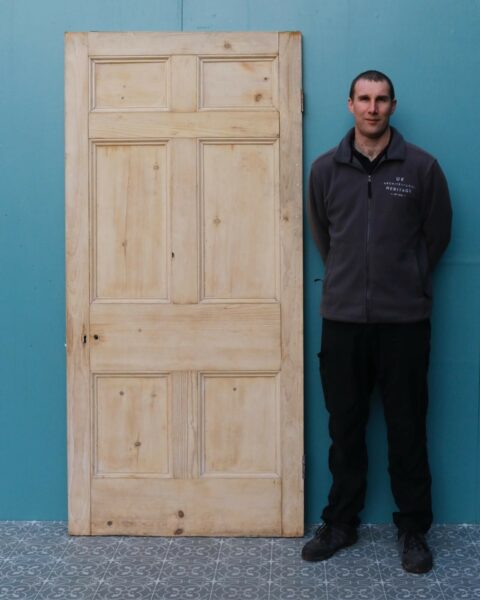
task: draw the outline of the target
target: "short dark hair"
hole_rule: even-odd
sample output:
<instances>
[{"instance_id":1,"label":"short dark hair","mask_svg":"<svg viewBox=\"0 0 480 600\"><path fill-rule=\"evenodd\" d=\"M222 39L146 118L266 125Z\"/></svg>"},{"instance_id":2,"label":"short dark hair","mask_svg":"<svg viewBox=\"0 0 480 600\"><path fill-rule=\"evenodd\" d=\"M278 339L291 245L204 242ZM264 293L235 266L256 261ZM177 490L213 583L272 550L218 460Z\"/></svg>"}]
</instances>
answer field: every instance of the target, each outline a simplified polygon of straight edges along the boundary
<instances>
[{"instance_id":1,"label":"short dark hair","mask_svg":"<svg viewBox=\"0 0 480 600\"><path fill-rule=\"evenodd\" d=\"M382 81L386 81L388 83L390 90L390 99L393 100L395 99L395 93L393 84L390 78L385 74L379 71L375 70L368 70L361 73L354 78L351 84L350 88L349 97L353 99L355 88L356 83L361 79L378 82Z\"/></svg>"}]
</instances>

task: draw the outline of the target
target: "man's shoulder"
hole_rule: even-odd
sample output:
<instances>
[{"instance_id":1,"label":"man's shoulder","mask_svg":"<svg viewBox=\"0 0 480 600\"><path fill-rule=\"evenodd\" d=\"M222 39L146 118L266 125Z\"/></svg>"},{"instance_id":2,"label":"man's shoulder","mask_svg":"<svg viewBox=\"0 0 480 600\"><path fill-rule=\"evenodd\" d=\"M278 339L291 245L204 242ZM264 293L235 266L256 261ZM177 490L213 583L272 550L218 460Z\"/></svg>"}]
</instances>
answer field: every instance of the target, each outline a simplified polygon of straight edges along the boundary
<instances>
[{"instance_id":1,"label":"man's shoulder","mask_svg":"<svg viewBox=\"0 0 480 600\"><path fill-rule=\"evenodd\" d=\"M311 166L312 171L316 172L321 171L329 167L333 164L333 158L338 148L338 145L325 152L318 156L313 162Z\"/></svg>"},{"instance_id":2,"label":"man's shoulder","mask_svg":"<svg viewBox=\"0 0 480 600\"><path fill-rule=\"evenodd\" d=\"M312 164L312 173L319 173L331 171L335 165L341 162L348 162L351 157L351 141L353 138L353 128L351 128L335 147L333 147L322 154L315 159Z\"/></svg>"},{"instance_id":3,"label":"man's shoulder","mask_svg":"<svg viewBox=\"0 0 480 600\"><path fill-rule=\"evenodd\" d=\"M410 142L405 141L407 159L415 162L418 166L428 168L437 160L435 156L428 152L424 149Z\"/></svg>"}]
</instances>

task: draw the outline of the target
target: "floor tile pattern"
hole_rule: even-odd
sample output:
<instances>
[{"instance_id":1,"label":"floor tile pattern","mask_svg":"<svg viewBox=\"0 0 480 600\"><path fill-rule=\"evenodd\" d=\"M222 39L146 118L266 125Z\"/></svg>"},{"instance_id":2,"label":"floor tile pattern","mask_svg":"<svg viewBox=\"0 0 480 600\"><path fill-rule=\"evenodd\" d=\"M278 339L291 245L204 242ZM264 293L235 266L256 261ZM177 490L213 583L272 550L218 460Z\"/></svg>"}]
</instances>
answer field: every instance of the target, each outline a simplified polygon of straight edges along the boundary
<instances>
[{"instance_id":1,"label":"floor tile pattern","mask_svg":"<svg viewBox=\"0 0 480 600\"><path fill-rule=\"evenodd\" d=\"M409 575L401 569L395 529L387 525L365 525L360 528L359 542L350 548L343 550L326 562L306 563L300 557L300 551L312 530L302 539L258 538L165 538L143 537L69 537L64 522L36 522L0 521L0 599L9 600L320 600L480 600L480 525L435 525L428 537L434 556L435 570L425 575Z\"/></svg>"}]
</instances>

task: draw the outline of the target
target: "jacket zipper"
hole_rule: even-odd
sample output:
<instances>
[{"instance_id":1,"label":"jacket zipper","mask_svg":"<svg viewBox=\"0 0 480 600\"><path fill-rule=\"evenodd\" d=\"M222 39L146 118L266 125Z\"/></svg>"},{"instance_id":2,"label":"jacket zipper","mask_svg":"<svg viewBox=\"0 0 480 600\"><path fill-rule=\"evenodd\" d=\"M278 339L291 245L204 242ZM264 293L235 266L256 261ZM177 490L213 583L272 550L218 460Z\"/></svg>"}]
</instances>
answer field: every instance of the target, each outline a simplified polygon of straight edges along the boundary
<instances>
[{"instance_id":1,"label":"jacket zipper","mask_svg":"<svg viewBox=\"0 0 480 600\"><path fill-rule=\"evenodd\" d=\"M366 276L365 299L365 309L366 321L369 322L369 306L370 300L369 277L369 244L370 240L371 220L371 216L372 212L371 208L372 194L372 176L370 173L368 177L367 210L367 221L366 244Z\"/></svg>"}]
</instances>

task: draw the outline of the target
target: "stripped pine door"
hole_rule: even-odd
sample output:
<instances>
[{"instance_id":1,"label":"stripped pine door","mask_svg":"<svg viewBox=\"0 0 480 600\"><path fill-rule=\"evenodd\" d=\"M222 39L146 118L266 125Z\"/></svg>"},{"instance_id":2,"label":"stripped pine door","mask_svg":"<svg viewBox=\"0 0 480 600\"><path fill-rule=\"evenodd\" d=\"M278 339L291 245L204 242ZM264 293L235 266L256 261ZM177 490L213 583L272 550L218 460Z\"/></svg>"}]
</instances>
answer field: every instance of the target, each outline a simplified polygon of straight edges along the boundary
<instances>
[{"instance_id":1,"label":"stripped pine door","mask_svg":"<svg viewBox=\"0 0 480 600\"><path fill-rule=\"evenodd\" d=\"M66 176L69 531L73 534L191 535L301 535L303 531L303 431L301 137L301 34L279 33L66 33Z\"/></svg>"}]
</instances>

